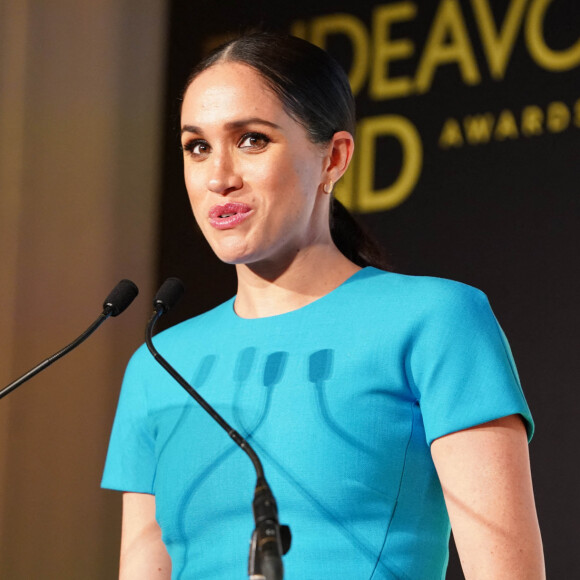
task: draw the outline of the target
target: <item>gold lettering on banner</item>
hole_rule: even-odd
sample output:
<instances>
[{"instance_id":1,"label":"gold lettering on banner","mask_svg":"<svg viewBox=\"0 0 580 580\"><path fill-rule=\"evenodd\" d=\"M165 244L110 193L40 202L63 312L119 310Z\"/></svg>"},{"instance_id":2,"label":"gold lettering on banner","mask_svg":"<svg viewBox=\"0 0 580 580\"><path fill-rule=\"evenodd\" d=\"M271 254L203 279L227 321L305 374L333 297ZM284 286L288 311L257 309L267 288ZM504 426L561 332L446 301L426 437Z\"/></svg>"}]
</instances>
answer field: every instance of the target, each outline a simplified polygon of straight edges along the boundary
<instances>
[{"instance_id":1,"label":"gold lettering on banner","mask_svg":"<svg viewBox=\"0 0 580 580\"><path fill-rule=\"evenodd\" d=\"M458 0L442 0L427 39L425 48L418 66L416 78L416 85L418 92L424 93L430 90L435 72L438 67L444 64L456 63L459 67L463 81L470 86L481 82L481 77Z\"/></svg>"},{"instance_id":2,"label":"gold lettering on banner","mask_svg":"<svg viewBox=\"0 0 580 580\"><path fill-rule=\"evenodd\" d=\"M489 5L489 0L471 0L473 10L492 78L499 80L504 78L505 71L521 26L526 6L528 0L512 0L508 8L503 25L500 31L496 29L492 12Z\"/></svg>"},{"instance_id":3,"label":"gold lettering on banner","mask_svg":"<svg viewBox=\"0 0 580 580\"><path fill-rule=\"evenodd\" d=\"M546 124L549 131L553 133L557 133L563 131L569 127L571 118L571 114L569 108L562 102L551 102L547 109L547 117Z\"/></svg>"},{"instance_id":4,"label":"gold lettering on banner","mask_svg":"<svg viewBox=\"0 0 580 580\"><path fill-rule=\"evenodd\" d=\"M357 133L362 154L358 160L358 194L356 206L361 212L370 212L389 209L398 205L410 195L420 175L422 166L423 152L421 137L413 124L406 118L394 115L386 115L378 117L365 118L359 124ZM401 169L396 181L388 187L380 190L375 190L374 185L375 165L379 162L388 163L388 159L378 160L376 154L376 142L378 137L391 136L398 139L403 151L403 160Z\"/></svg>"},{"instance_id":5,"label":"gold lettering on banner","mask_svg":"<svg viewBox=\"0 0 580 580\"><path fill-rule=\"evenodd\" d=\"M522 110L521 127L521 134L527 137L541 135L543 132L544 113L541 108L537 106L527 106Z\"/></svg>"},{"instance_id":6,"label":"gold lettering on banner","mask_svg":"<svg viewBox=\"0 0 580 580\"><path fill-rule=\"evenodd\" d=\"M453 147L459 147L465 144L459 122L455 118L450 118L445 121L439 139L439 147L446 149Z\"/></svg>"},{"instance_id":7,"label":"gold lettering on banner","mask_svg":"<svg viewBox=\"0 0 580 580\"><path fill-rule=\"evenodd\" d=\"M526 43L530 54L537 64L547 70L554 71L564 71L572 69L580 64L580 39L569 49L560 51L556 51L547 46L543 33L546 11L553 0L534 0L528 12L525 31Z\"/></svg>"},{"instance_id":8,"label":"gold lettering on banner","mask_svg":"<svg viewBox=\"0 0 580 580\"><path fill-rule=\"evenodd\" d=\"M484 143L488 143L491 139L494 122L494 115L490 113L487 113L482 115L466 116L463 122L467 142L472 145Z\"/></svg>"},{"instance_id":9,"label":"gold lettering on banner","mask_svg":"<svg viewBox=\"0 0 580 580\"><path fill-rule=\"evenodd\" d=\"M305 21L301 20L297 20L292 22L290 26L290 34L304 40L308 40L309 38L307 25Z\"/></svg>"},{"instance_id":10,"label":"gold lettering on banner","mask_svg":"<svg viewBox=\"0 0 580 580\"><path fill-rule=\"evenodd\" d=\"M401 2L390 5L379 6L374 10L372 19L373 39L373 63L371 69L369 92L371 97L375 100L379 100L406 96L412 93L414 89L414 80L407 76L392 78L389 74L389 65L391 61L409 59L414 53L414 44L409 38L401 38L394 41L391 37L391 25L396 22L407 21L415 18L417 11L416 5L411 2Z\"/></svg>"},{"instance_id":11,"label":"gold lettering on banner","mask_svg":"<svg viewBox=\"0 0 580 580\"><path fill-rule=\"evenodd\" d=\"M362 19L350 14L323 14L306 21L293 22L292 33L326 49L335 36L351 45L352 61L348 75L355 95L366 89L370 100L377 102L429 93L441 67L455 67L461 84L469 86L482 84L485 67L494 81L504 81L520 35L532 63L550 72L568 71L580 65L580 38L567 48L554 49L547 44L546 24L550 9L557 0L506 0L497 10L493 0L437 0L433 3L434 17L427 24L427 36L423 47L414 32L399 33L398 30L415 31L422 4L416 0L394 0L375 5L370 18L370 28ZM336 195L348 207L364 212L383 211L396 206L410 195L422 171L423 146L419 132L411 120L398 115L381 115L359 121L356 153L351 167L337 186ZM450 116L443 120L437 144L440 149L456 149L467 146L480 146L495 142L541 137L545 134L557 134L580 126L580 98L573 103L555 100L542 106L529 104L516 111L508 109L472 113L459 118ZM377 141L384 136L397 139L403 152L402 164L394 183L387 187L376 189L375 178L377 164L390 161L377 159ZM467 17L473 18L474 28L467 28ZM476 53L484 55L477 60Z\"/></svg>"},{"instance_id":12,"label":"gold lettering on banner","mask_svg":"<svg viewBox=\"0 0 580 580\"><path fill-rule=\"evenodd\" d=\"M519 135L516 121L513 113L509 110L503 110L500 114L498 118L494 133L497 140L503 140L508 138L513 139L517 139Z\"/></svg>"},{"instance_id":13,"label":"gold lettering on banner","mask_svg":"<svg viewBox=\"0 0 580 580\"><path fill-rule=\"evenodd\" d=\"M580 127L580 98L572 106L560 101L551 102L543 109L535 105L530 105L523 108L520 117L520 126L518 127L515 114L509 109L502 110L497 118L491 113L467 116L463 120L463 132L461 123L456 118L447 118L443 124L438 143L439 147L443 149L456 148L466 145L473 145L490 142L492 140L500 141L522 137L531 138L547 133L560 133L572 127Z\"/></svg>"},{"instance_id":14,"label":"gold lettering on banner","mask_svg":"<svg viewBox=\"0 0 580 580\"><path fill-rule=\"evenodd\" d=\"M370 60L369 43L365 26L360 20L350 14L333 14L312 19L311 25L310 41L320 47L325 49L327 37L333 35L344 34L350 41L353 51L353 60L351 68L348 74L352 90L355 95L362 89L367 76L368 65Z\"/></svg>"},{"instance_id":15,"label":"gold lettering on banner","mask_svg":"<svg viewBox=\"0 0 580 580\"><path fill-rule=\"evenodd\" d=\"M391 76L389 68L392 63L411 59L415 55L416 45L411 37L393 38L392 29L395 24L413 21L418 15L418 4L409 0L376 6L372 14L370 33L361 19L349 14L327 14L312 19L309 26L303 21L293 22L291 32L324 48L329 35L344 35L352 44L353 62L349 75L355 95L359 92L369 77L369 94L373 100L384 100L409 96L414 93L425 94L431 89L436 72L441 66L454 64L458 66L462 82L467 85L476 85L482 82L480 70L459 0L440 0L414 75ZM509 0L502 23L496 24L491 7L492 0L469 0L491 77L496 80L503 80L523 24L526 47L534 62L544 69L556 72L569 70L580 65L580 39L566 50L554 50L546 44L544 30L547 11L554 0Z\"/></svg>"}]
</instances>

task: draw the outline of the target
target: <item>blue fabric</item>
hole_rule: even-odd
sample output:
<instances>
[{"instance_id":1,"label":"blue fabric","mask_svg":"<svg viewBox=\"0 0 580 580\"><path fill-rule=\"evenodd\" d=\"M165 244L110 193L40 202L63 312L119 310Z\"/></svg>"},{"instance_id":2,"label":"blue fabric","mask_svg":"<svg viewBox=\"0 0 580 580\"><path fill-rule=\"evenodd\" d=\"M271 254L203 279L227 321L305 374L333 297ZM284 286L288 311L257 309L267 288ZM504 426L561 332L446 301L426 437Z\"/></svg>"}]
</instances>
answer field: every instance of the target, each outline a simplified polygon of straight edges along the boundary
<instances>
[{"instance_id":1,"label":"blue fabric","mask_svg":"<svg viewBox=\"0 0 580 580\"><path fill-rule=\"evenodd\" d=\"M293 546L284 559L287 580L334 579L442 579L446 571L450 527L441 489L430 454L430 444L437 437L511 414L521 414L531 437L533 426L506 340L482 292L462 284L435 278L403 276L366 267L326 296L294 312L260 319L240 319L233 310L233 299L205 314L178 325L154 338L158 349L238 431L247 436L264 463L266 475L277 499L281 522L292 526ZM103 487L156 494L157 516L173 563L173 579L231 580L246 577L248 544L253 526L251 504L255 475L249 459L142 347L132 358L124 380L103 480Z\"/></svg>"}]
</instances>

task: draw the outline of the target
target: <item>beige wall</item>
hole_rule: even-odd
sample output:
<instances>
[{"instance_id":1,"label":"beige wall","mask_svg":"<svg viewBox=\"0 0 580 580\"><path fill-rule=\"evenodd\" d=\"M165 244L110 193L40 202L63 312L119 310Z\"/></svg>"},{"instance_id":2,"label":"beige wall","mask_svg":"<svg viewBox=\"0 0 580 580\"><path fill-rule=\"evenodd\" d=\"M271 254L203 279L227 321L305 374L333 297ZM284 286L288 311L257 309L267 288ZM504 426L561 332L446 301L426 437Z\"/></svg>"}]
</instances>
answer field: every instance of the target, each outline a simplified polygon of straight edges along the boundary
<instances>
[{"instance_id":1,"label":"beige wall","mask_svg":"<svg viewBox=\"0 0 580 580\"><path fill-rule=\"evenodd\" d=\"M131 278L140 286L141 296L123 316L111 319L82 346L0 402L0 578L15 580L111 579L117 574L120 500L115 492L101 491L99 482L123 368L131 351L141 342L154 288L156 209L159 180L166 4L163 0L101 0L94 2L71 0L0 0L0 290L3 298L0 319L0 388L81 333L99 315L104 297L120 278Z\"/></svg>"}]
</instances>

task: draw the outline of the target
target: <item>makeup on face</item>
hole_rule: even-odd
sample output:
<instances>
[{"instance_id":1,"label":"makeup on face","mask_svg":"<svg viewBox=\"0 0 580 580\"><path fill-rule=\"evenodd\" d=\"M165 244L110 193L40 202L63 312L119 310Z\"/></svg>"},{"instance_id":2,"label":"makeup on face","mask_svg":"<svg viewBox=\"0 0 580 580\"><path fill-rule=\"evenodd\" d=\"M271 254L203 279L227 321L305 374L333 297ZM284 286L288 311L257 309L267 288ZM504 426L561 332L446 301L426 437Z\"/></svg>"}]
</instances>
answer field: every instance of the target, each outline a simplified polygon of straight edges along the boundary
<instances>
[{"instance_id":1,"label":"makeup on face","mask_svg":"<svg viewBox=\"0 0 580 580\"><path fill-rule=\"evenodd\" d=\"M252 214L252 208L247 204L235 202L228 202L228 203L211 207L208 213L209 221L211 226L219 230L231 229L240 224Z\"/></svg>"},{"instance_id":2,"label":"makeup on face","mask_svg":"<svg viewBox=\"0 0 580 580\"><path fill-rule=\"evenodd\" d=\"M313 144L303 126L287 114L281 102L255 70L239 63L223 63L214 66L200 74L187 89L182 106L182 146L184 153L184 176L193 212L203 234L218 257L228 263L245 264L286 258L326 236L328 227L328 196L322 193L321 183L327 181L324 172L326 154L319 145Z\"/></svg>"}]
</instances>

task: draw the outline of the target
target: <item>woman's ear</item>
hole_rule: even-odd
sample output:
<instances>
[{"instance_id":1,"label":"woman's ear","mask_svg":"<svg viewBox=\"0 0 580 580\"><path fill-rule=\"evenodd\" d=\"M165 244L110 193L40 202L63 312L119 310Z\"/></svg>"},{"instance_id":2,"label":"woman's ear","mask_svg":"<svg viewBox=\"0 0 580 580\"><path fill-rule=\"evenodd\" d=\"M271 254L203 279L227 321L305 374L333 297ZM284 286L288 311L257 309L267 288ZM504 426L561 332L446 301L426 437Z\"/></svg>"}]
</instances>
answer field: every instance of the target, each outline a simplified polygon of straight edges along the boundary
<instances>
[{"instance_id":1,"label":"woman's ear","mask_svg":"<svg viewBox=\"0 0 580 580\"><path fill-rule=\"evenodd\" d=\"M326 182L336 183L346 171L352 158L354 151L354 140L352 135L346 131L340 131L334 134L328 146L328 163L326 167L325 174Z\"/></svg>"}]
</instances>

